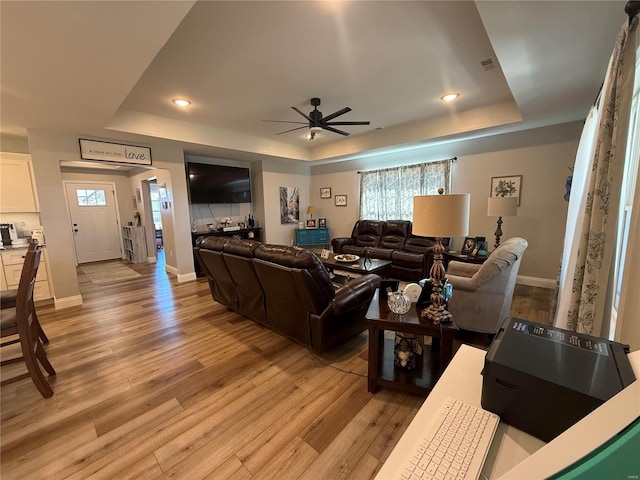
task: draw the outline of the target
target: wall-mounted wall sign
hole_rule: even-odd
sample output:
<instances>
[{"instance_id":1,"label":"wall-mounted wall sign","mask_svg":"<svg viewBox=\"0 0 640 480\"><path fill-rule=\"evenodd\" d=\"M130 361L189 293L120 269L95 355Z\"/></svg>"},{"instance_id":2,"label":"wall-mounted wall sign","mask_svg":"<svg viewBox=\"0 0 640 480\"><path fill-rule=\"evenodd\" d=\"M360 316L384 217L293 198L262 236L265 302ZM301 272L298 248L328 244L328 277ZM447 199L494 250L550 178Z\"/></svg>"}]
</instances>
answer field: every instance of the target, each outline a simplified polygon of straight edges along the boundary
<instances>
[{"instance_id":1,"label":"wall-mounted wall sign","mask_svg":"<svg viewBox=\"0 0 640 480\"><path fill-rule=\"evenodd\" d=\"M80 145L81 159L106 161L142 165L152 165L151 148L91 140L83 139L79 139Z\"/></svg>"}]
</instances>

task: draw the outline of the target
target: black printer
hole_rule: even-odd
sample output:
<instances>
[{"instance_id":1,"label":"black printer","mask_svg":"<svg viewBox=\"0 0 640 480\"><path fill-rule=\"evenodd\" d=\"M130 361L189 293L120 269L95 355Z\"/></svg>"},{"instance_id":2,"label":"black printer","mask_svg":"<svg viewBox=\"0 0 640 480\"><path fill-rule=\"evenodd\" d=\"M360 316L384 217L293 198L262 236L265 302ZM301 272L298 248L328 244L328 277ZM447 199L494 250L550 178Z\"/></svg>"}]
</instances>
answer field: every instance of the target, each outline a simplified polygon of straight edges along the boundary
<instances>
[{"instance_id":1,"label":"black printer","mask_svg":"<svg viewBox=\"0 0 640 480\"><path fill-rule=\"evenodd\" d=\"M502 421L547 442L553 439L634 381L635 377L627 356L630 347L619 343L517 318L507 318L500 328L485 357L481 403L482 407L500 416Z\"/></svg>"}]
</instances>

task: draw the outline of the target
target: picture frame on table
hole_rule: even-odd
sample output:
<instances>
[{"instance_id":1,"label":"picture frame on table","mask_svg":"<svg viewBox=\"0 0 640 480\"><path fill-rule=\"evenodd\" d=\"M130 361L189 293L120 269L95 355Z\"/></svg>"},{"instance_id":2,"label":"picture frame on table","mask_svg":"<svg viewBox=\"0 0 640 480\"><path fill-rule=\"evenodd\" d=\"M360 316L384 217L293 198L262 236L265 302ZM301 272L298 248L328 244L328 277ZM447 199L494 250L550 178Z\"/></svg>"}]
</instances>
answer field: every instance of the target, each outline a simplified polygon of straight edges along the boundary
<instances>
[{"instance_id":1,"label":"picture frame on table","mask_svg":"<svg viewBox=\"0 0 640 480\"><path fill-rule=\"evenodd\" d=\"M514 175L510 176L491 177L491 188L490 197L517 197L517 205L520 206L521 199L522 175Z\"/></svg>"},{"instance_id":2,"label":"picture frame on table","mask_svg":"<svg viewBox=\"0 0 640 480\"><path fill-rule=\"evenodd\" d=\"M324 187L320 188L320 198L323 199L330 199L331 197L331 188L329 187Z\"/></svg>"},{"instance_id":3,"label":"picture frame on table","mask_svg":"<svg viewBox=\"0 0 640 480\"><path fill-rule=\"evenodd\" d=\"M309 229L313 228L317 228L316 221L315 219L310 219L306 220L306 228Z\"/></svg>"},{"instance_id":4,"label":"picture frame on table","mask_svg":"<svg viewBox=\"0 0 640 480\"><path fill-rule=\"evenodd\" d=\"M318 227L321 228L326 228L327 224L327 222L326 218L319 218L318 221Z\"/></svg>"},{"instance_id":5,"label":"picture frame on table","mask_svg":"<svg viewBox=\"0 0 640 480\"><path fill-rule=\"evenodd\" d=\"M334 200L335 198L335 206L347 206L347 195L335 195Z\"/></svg>"},{"instance_id":6,"label":"picture frame on table","mask_svg":"<svg viewBox=\"0 0 640 480\"><path fill-rule=\"evenodd\" d=\"M476 246L476 241L475 237L466 237L462 246L461 250L461 254L466 255L471 255Z\"/></svg>"}]
</instances>

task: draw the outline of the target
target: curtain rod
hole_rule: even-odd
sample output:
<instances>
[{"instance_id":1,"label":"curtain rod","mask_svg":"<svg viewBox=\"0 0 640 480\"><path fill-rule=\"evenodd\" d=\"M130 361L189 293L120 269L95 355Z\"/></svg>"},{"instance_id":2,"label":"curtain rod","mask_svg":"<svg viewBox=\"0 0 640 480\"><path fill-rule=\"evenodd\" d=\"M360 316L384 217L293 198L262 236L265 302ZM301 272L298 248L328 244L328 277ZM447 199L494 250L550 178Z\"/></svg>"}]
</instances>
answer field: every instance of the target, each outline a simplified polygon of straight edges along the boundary
<instances>
[{"instance_id":1,"label":"curtain rod","mask_svg":"<svg viewBox=\"0 0 640 480\"><path fill-rule=\"evenodd\" d=\"M457 161L457 157L452 157L452 158L440 160L436 160L432 162L440 161L449 160L453 162ZM357 174L365 173L369 171L357 171ZM390 168L396 168L394 167L387 167ZM427 163L432 163L430 162L424 162ZM385 169L381 169L379 170L383 170Z\"/></svg>"}]
</instances>

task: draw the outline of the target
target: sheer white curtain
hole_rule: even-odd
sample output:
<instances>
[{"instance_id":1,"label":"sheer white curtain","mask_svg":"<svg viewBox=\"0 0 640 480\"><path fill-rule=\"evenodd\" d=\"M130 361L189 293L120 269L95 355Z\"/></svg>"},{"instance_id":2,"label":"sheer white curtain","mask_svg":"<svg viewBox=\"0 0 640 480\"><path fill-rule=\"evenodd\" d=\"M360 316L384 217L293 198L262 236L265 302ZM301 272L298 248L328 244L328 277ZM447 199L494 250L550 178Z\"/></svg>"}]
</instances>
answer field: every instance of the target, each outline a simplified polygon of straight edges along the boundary
<instances>
[{"instance_id":1,"label":"sheer white curtain","mask_svg":"<svg viewBox=\"0 0 640 480\"><path fill-rule=\"evenodd\" d=\"M450 167L452 159L440 161L396 167L386 169L361 172L360 185L360 219L377 220L413 220L413 197L417 195L437 194L439 188L444 188L447 194L450 190Z\"/></svg>"},{"instance_id":2,"label":"sheer white curtain","mask_svg":"<svg viewBox=\"0 0 640 480\"><path fill-rule=\"evenodd\" d=\"M625 24L618 36L597 106L590 113L585 124L576 159L569 208L560 280L558 304L554 322L556 326L597 336L606 336L613 298L614 261L617 257L618 218L625 161L627 157L627 141L630 107L632 101L636 51L635 33L638 22L636 17L631 25Z\"/></svg>"}]
</instances>

